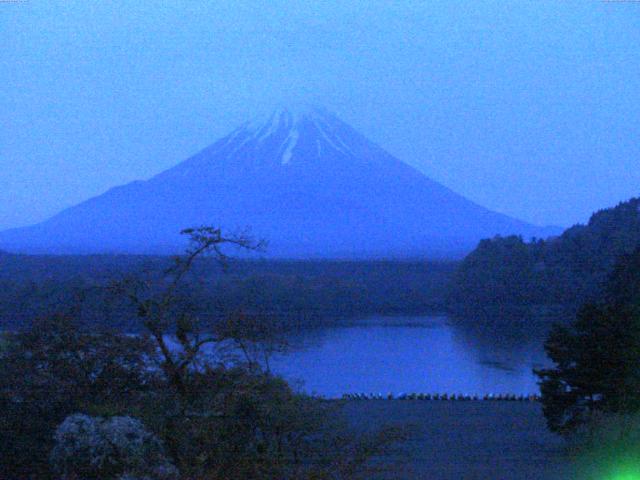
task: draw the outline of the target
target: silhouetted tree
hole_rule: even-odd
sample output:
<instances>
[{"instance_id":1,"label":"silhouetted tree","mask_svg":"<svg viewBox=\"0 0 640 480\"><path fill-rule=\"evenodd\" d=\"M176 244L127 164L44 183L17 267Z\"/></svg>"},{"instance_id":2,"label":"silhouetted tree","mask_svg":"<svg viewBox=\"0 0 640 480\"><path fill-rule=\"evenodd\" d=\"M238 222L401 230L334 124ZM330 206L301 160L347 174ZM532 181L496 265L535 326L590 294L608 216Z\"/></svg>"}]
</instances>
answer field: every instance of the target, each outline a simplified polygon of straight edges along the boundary
<instances>
[{"instance_id":1,"label":"silhouetted tree","mask_svg":"<svg viewBox=\"0 0 640 480\"><path fill-rule=\"evenodd\" d=\"M544 346L549 357L555 364L553 368L536 370L540 380L543 408L550 430L561 433L568 433L588 422L592 413L599 412L618 414L630 414L640 410L640 312L637 307L638 293L640 289L640 276L636 269L640 262L639 249L633 255L622 256L608 281L606 303L585 305L580 309L574 322L569 326L555 326Z\"/></svg>"},{"instance_id":2,"label":"silhouetted tree","mask_svg":"<svg viewBox=\"0 0 640 480\"><path fill-rule=\"evenodd\" d=\"M191 241L185 255L174 258L174 264L159 276L131 277L115 286L115 291L127 295L160 354L160 366L167 387L148 403L142 416L154 431L160 432L169 455L185 478L210 478L215 479L248 478L256 479L355 478L367 470L368 460L405 434L401 430L390 429L355 437L341 420L335 405L294 392L286 382L268 373L268 357L286 346L279 323L275 318L238 313L214 324L200 321L181 288L191 285L188 280L198 259L210 253L225 266L227 257L223 250L227 245L247 250L260 250L264 244L246 236L226 237L217 229L203 227L182 231ZM221 344L230 341L241 349L246 361L239 365L229 365L225 360L211 355Z\"/></svg>"},{"instance_id":3,"label":"silhouetted tree","mask_svg":"<svg viewBox=\"0 0 640 480\"><path fill-rule=\"evenodd\" d=\"M184 255L174 257L172 266L165 270L159 278L149 276L143 279L138 275L129 276L125 281L114 284L113 291L127 296L135 307L138 317L155 343L162 358L161 367L170 385L183 397L188 396L188 377L196 364L204 347L209 344L215 344L219 339L209 330L205 330L180 292L197 259L213 253L226 269L228 257L224 249L230 245L245 250L261 250L264 245L264 241L257 241L245 234L230 236L223 235L222 230L211 227L187 228L180 233L189 237L189 246ZM169 334L178 341L178 348L171 348Z\"/></svg>"}]
</instances>

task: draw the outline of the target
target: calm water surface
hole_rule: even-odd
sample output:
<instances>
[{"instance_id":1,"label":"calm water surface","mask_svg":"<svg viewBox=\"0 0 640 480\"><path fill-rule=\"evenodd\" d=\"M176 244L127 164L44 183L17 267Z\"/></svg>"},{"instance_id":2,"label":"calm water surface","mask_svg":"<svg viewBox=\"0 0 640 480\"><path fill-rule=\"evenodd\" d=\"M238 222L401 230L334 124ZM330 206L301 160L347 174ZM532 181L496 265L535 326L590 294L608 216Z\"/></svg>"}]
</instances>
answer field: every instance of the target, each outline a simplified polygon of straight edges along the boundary
<instances>
[{"instance_id":1,"label":"calm water surface","mask_svg":"<svg viewBox=\"0 0 640 480\"><path fill-rule=\"evenodd\" d=\"M271 364L272 370L295 384L305 392L336 398L345 393L456 393L472 394L501 393L529 394L539 392L532 369L547 364L542 346L545 333L543 329L493 327L463 327L450 323L446 317L374 317L348 324L306 332L295 339L298 346L295 350L274 358Z\"/></svg>"}]
</instances>

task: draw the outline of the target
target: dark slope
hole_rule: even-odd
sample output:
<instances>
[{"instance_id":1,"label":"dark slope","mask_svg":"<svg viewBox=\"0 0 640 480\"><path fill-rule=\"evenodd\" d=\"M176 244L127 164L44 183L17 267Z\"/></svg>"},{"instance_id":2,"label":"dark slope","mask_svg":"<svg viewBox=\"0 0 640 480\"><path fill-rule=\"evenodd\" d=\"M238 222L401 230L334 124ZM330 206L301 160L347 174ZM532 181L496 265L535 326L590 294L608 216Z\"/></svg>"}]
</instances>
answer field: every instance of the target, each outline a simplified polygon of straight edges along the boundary
<instances>
[{"instance_id":1,"label":"dark slope","mask_svg":"<svg viewBox=\"0 0 640 480\"><path fill-rule=\"evenodd\" d=\"M474 312L481 306L497 306L568 305L574 307L586 301L599 299L603 294L603 286L620 257L631 253L640 246L640 198L634 198L617 206L594 213L586 225L577 225L568 229L560 236L549 240L528 243L517 237L495 238L481 242L477 248L464 259L454 277L450 294L450 305Z\"/></svg>"}]
</instances>

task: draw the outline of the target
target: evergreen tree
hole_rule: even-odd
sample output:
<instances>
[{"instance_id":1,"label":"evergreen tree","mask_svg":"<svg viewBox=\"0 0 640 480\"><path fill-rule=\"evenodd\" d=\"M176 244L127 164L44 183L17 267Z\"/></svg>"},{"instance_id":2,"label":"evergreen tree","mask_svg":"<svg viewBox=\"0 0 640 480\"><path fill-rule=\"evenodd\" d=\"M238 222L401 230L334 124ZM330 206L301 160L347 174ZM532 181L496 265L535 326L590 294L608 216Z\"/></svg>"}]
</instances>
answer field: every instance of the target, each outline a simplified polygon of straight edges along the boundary
<instances>
[{"instance_id":1,"label":"evergreen tree","mask_svg":"<svg viewBox=\"0 0 640 480\"><path fill-rule=\"evenodd\" d=\"M640 274L637 268L640 263L640 248L634 254L621 257L606 287L606 302L599 305L589 304L582 307L571 326L555 326L545 344L545 350L555 365L551 368L535 371L540 379L543 408L550 430L565 434L574 430L589 420L590 414L596 411L621 414L633 413L640 410L640 312L638 305L640 286Z\"/></svg>"}]
</instances>

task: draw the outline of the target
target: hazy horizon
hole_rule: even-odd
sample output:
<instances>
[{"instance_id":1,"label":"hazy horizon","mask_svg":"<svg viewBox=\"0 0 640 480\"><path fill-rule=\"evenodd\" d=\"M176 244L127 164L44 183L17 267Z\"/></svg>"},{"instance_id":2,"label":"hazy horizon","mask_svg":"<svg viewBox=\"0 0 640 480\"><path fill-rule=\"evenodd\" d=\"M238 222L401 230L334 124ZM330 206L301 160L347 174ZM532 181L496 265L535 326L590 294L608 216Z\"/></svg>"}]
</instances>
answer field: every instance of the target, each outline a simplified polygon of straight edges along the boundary
<instances>
[{"instance_id":1,"label":"hazy horizon","mask_svg":"<svg viewBox=\"0 0 640 480\"><path fill-rule=\"evenodd\" d=\"M0 187L0 229L29 225L118 185L150 177L182 161L246 121L278 105L305 102L323 105L401 160L482 206L535 224L567 226L587 220L591 212L638 195L640 180L638 134L640 130L640 32L636 24L640 3L583 1L522 3L481 2L390 5L386 2L351 3L275 2L225 2L209 5L175 2L159 5L106 3L21 1L0 3L0 20L5 48L0 53Z\"/></svg>"}]
</instances>

